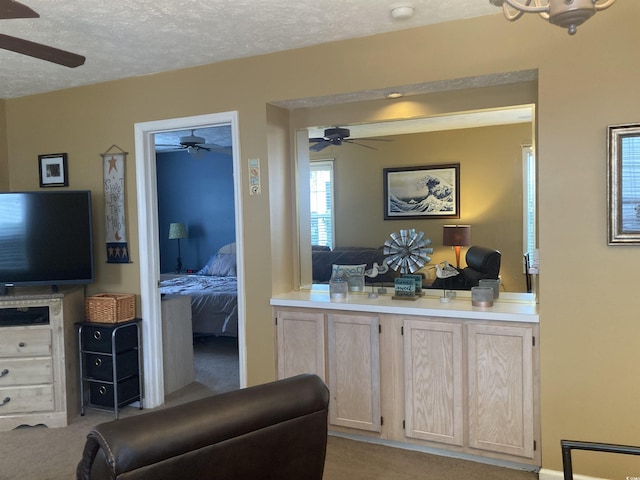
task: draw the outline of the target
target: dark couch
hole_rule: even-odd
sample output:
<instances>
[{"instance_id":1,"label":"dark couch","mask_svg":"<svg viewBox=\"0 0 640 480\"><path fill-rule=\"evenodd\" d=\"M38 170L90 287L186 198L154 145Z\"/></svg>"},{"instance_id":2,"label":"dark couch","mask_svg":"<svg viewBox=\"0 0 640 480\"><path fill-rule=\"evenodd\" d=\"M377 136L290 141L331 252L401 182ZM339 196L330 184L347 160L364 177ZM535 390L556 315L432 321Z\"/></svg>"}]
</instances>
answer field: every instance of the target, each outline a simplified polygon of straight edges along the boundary
<instances>
[{"instance_id":1,"label":"dark couch","mask_svg":"<svg viewBox=\"0 0 640 480\"><path fill-rule=\"evenodd\" d=\"M312 274L314 283L328 283L332 274L332 265L357 265L366 264L366 269L372 268L374 262L381 266L386 258L382 248L364 247L337 247L333 250L325 249L320 249L315 246L312 250ZM398 272L390 269L385 273L372 278L365 277L366 283L385 284L393 284L395 278L399 276Z\"/></svg>"},{"instance_id":2,"label":"dark couch","mask_svg":"<svg viewBox=\"0 0 640 480\"><path fill-rule=\"evenodd\" d=\"M475 286L478 286L480 279L498 279L501 265L501 253L497 250L490 248L479 246L471 246L467 251L465 258L467 266L463 269L459 269L460 275L446 279L436 279L430 288L443 288L459 290L468 290Z\"/></svg>"},{"instance_id":3,"label":"dark couch","mask_svg":"<svg viewBox=\"0 0 640 480\"><path fill-rule=\"evenodd\" d=\"M316 375L300 375L295 377L214 396L177 406L97 425L88 435L82 458L77 470L77 478L84 480L126 479L131 480L193 480L214 479L237 480L277 480L322 479L326 451L329 392L325 384Z\"/></svg>"}]
</instances>

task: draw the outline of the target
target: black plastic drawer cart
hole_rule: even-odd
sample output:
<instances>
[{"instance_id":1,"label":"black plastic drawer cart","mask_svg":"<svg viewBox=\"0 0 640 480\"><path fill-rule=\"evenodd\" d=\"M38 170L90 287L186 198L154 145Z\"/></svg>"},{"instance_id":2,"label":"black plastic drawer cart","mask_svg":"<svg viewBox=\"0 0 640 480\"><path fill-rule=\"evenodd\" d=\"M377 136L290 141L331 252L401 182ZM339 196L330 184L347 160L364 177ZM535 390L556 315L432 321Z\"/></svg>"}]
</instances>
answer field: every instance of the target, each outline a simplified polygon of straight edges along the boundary
<instances>
[{"instance_id":1,"label":"black plastic drawer cart","mask_svg":"<svg viewBox=\"0 0 640 480\"><path fill-rule=\"evenodd\" d=\"M139 408L142 409L142 381L141 368L142 364L141 345L141 319L135 319L125 322L112 324L88 322L78 323L80 389L81 415L84 415L86 405L97 408L113 410L117 419L119 409L139 400Z\"/></svg>"}]
</instances>

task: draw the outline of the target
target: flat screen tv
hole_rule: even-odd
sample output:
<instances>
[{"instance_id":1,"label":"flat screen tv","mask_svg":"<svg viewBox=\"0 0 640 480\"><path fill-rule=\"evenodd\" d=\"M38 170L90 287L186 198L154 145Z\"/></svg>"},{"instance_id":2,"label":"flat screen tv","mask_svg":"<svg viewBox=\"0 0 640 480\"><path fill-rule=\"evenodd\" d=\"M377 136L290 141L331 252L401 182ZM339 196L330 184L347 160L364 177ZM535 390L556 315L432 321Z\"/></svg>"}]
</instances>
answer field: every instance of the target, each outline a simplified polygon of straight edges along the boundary
<instances>
[{"instance_id":1,"label":"flat screen tv","mask_svg":"<svg viewBox=\"0 0 640 480\"><path fill-rule=\"evenodd\" d=\"M63 284L81 284L94 282L91 191L68 191L0 192L0 290L4 290L8 286L50 285L54 287Z\"/></svg>"}]
</instances>

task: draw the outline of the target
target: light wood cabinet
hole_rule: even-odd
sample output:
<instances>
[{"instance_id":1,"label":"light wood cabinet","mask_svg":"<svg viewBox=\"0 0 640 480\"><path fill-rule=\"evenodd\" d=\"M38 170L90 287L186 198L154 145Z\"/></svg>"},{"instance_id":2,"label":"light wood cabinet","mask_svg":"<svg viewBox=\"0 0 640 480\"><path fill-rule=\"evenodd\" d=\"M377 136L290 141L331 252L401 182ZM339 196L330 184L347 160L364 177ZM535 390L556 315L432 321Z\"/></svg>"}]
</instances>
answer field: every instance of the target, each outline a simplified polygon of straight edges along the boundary
<instances>
[{"instance_id":1,"label":"light wood cabinet","mask_svg":"<svg viewBox=\"0 0 640 480\"><path fill-rule=\"evenodd\" d=\"M536 422L537 410L534 402L537 394L534 375L537 357L534 345L537 328L536 324L513 324L501 322L480 322L462 319L443 322L433 318L403 319L405 414L405 436L412 439L427 441L429 445L444 444L460 447L456 451L500 458L507 456L529 463L539 461L539 455L535 447L537 436Z\"/></svg>"},{"instance_id":2,"label":"light wood cabinet","mask_svg":"<svg viewBox=\"0 0 640 480\"><path fill-rule=\"evenodd\" d=\"M380 385L379 336L379 317L348 314L328 314L327 318L328 326L328 336L329 388L331 399L329 406L329 421L332 425L376 432L381 432Z\"/></svg>"},{"instance_id":3,"label":"light wood cabinet","mask_svg":"<svg viewBox=\"0 0 640 480\"><path fill-rule=\"evenodd\" d=\"M423 447L532 465L540 465L539 435L539 418L537 376L538 354L535 342L538 332L537 323L383 313L379 314L318 308L277 307L275 311L278 319L277 334L278 373L280 378L306 372L318 373L328 384L331 396L329 419L330 429L363 437L376 437L402 446Z\"/></svg>"},{"instance_id":4,"label":"light wood cabinet","mask_svg":"<svg viewBox=\"0 0 640 480\"><path fill-rule=\"evenodd\" d=\"M325 347L325 322L324 313L311 310L300 310L280 309L275 312L276 321L277 355L277 364L278 378L286 378L305 373L312 373L318 375L326 384Z\"/></svg>"},{"instance_id":5,"label":"light wood cabinet","mask_svg":"<svg viewBox=\"0 0 640 480\"><path fill-rule=\"evenodd\" d=\"M463 328L461 324L419 320L404 320L403 325L405 403L405 433L407 437L462 446L464 442L463 351Z\"/></svg>"},{"instance_id":6,"label":"light wood cabinet","mask_svg":"<svg viewBox=\"0 0 640 480\"><path fill-rule=\"evenodd\" d=\"M329 411L329 423L334 426L373 432L381 432L380 395L379 328L379 317L348 314L327 314L323 311L281 308L275 310L278 378L285 378L304 373L315 373L328 384L331 396Z\"/></svg>"},{"instance_id":7,"label":"light wood cabinet","mask_svg":"<svg viewBox=\"0 0 640 480\"><path fill-rule=\"evenodd\" d=\"M469 405L469 445L474 448L529 458L534 458L534 417L533 346L534 338L532 326L517 326L474 324L467 324Z\"/></svg>"},{"instance_id":8,"label":"light wood cabinet","mask_svg":"<svg viewBox=\"0 0 640 480\"><path fill-rule=\"evenodd\" d=\"M78 413L79 404L78 389L77 341L75 323L84 319L84 288L69 288L60 293L23 294L0 296L0 431L10 430L19 426L43 424L49 427L66 426Z\"/></svg>"}]
</instances>

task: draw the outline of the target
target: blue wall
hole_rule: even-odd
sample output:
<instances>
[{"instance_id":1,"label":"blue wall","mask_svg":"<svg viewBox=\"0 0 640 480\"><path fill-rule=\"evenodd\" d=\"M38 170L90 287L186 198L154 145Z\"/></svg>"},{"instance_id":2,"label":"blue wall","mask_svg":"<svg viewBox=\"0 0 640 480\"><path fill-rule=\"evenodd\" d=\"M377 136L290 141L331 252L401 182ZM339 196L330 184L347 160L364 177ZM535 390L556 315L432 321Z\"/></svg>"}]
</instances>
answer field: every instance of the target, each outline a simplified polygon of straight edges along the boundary
<instances>
[{"instance_id":1,"label":"blue wall","mask_svg":"<svg viewBox=\"0 0 640 480\"><path fill-rule=\"evenodd\" d=\"M169 224L179 222L185 223L189 237L180 241L183 270L202 268L210 257L222 246L235 241L235 225L233 179L233 164L231 155L206 151L200 158L195 158L184 151L178 152L156 153L158 208L160 255L160 271L165 274L175 271L178 252L177 240L168 240Z\"/></svg>"}]
</instances>

